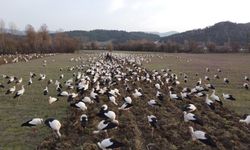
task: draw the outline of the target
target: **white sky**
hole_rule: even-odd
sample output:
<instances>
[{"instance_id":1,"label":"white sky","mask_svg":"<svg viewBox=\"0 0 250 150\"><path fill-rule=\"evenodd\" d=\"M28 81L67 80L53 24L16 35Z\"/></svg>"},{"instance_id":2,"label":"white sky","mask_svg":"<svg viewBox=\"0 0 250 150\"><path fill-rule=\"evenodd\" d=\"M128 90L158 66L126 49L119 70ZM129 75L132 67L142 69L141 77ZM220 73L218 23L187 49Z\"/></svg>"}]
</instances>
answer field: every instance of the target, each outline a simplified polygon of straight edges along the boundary
<instances>
[{"instance_id":1,"label":"white sky","mask_svg":"<svg viewBox=\"0 0 250 150\"><path fill-rule=\"evenodd\" d=\"M188 30L210 26L217 22L224 21L230 21L240 23L250 22L250 0L0 0L0 19L4 20L7 27L10 22L14 22L18 28L18 29L23 30L27 24L32 24L37 30L43 23L47 24L50 30L56 30L60 29L67 30L78 30L107 29L111 29L133 31L152 31L165 32L174 30L180 32Z\"/></svg>"}]
</instances>

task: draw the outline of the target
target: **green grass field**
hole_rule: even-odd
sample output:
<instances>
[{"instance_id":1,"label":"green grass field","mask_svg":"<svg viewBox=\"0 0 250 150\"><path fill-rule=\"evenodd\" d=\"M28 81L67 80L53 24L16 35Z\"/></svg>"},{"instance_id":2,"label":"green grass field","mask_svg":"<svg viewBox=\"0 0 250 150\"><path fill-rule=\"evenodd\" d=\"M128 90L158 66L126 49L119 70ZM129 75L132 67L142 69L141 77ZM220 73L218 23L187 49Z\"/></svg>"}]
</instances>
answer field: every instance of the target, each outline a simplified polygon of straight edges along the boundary
<instances>
[{"instance_id":1,"label":"green grass field","mask_svg":"<svg viewBox=\"0 0 250 150\"><path fill-rule=\"evenodd\" d=\"M0 65L0 74L13 75L19 77L23 77L23 82L17 88L18 90L23 83L25 85L26 90L23 96L18 101L12 99L13 95L6 95L4 94L8 88L13 86L13 83L7 86L4 90L0 88L0 97L1 101L0 110L0 122L1 120L0 131L1 135L0 140L0 147L4 149L33 149L50 133L50 129L41 126L38 133L34 135L31 129L23 128L22 129L20 125L25 121L34 117L39 117L44 118L51 117L55 117L62 120L65 115L67 109L67 105L66 98L62 98L56 105L49 105L48 100L48 96L43 96L42 92L46 85L48 79L59 80L60 73L63 73L64 77L63 81L72 77L72 72L69 73L66 69L61 72L59 70L59 68L67 68L67 66L71 66L76 64L76 62L71 62L70 59L72 57L78 57L78 54L62 54L58 55L41 59L32 60L31 62L22 62L14 64ZM45 81L38 81L38 76L33 80L33 84L29 86L27 85L29 78L29 72L35 72L39 77L39 73L45 73L47 76ZM58 93L56 92L54 84L49 85L49 95L54 96ZM46 58L47 62L47 66L45 67L42 66L43 62ZM0 83L6 83L6 78L5 80L1 78Z\"/></svg>"},{"instance_id":2,"label":"green grass field","mask_svg":"<svg viewBox=\"0 0 250 150\"><path fill-rule=\"evenodd\" d=\"M0 65L0 74L13 75L19 77L23 77L23 82L16 88L20 90L20 85L25 84L26 92L18 101L12 99L13 95L6 95L4 94L9 87L13 86L13 84L9 85L4 89L0 89L0 122L1 120L0 131L1 135L0 140L0 149L35 149L38 144L46 137L51 134L50 129L42 126L38 127L40 131L34 135L31 129L19 127L23 122L31 118L38 117L46 118L49 117L55 117L59 120L61 120L65 117L68 106L65 98L63 98L56 104L49 105L48 100L48 96L43 96L42 93L47 83L47 79L59 80L60 73L64 73L64 78L62 82L72 77L72 72L68 72L66 68L73 65L80 64L80 62L71 62L69 58L82 56L84 58L88 59L90 57L83 52L78 54L59 54L55 56L33 60L30 62L22 62L14 64ZM237 101L233 102L226 102L225 105L231 109L241 114L244 113L249 113L250 105L250 91L242 88L244 81L243 79L245 75L250 76L250 55L246 54L174 54L152 53L142 53L152 60L144 65L150 69L156 69L169 68L177 73L181 72L186 73L189 77L188 83L181 85L182 86L193 86L200 76L203 80L205 75L208 75L217 89L217 94L221 96L222 92L233 94L236 97ZM47 76L45 81L38 81L37 78L33 79L33 84L29 87L27 83L29 79L29 72L34 72L38 75L44 72ZM54 96L56 95L55 85L49 85L49 95ZM213 79L213 76L216 72L217 67L223 70L219 73L221 79L217 80ZM223 77L229 78L230 84L226 86L223 82ZM43 68L42 64L45 59L47 60L47 66ZM0 78L0 83L6 83L5 79ZM210 68L210 72L208 74L205 70L206 67ZM64 68L63 72L59 72L59 68ZM199 77L195 77L195 73L199 73ZM183 81L183 77L179 77L179 81ZM135 53L140 56L141 53Z\"/></svg>"}]
</instances>

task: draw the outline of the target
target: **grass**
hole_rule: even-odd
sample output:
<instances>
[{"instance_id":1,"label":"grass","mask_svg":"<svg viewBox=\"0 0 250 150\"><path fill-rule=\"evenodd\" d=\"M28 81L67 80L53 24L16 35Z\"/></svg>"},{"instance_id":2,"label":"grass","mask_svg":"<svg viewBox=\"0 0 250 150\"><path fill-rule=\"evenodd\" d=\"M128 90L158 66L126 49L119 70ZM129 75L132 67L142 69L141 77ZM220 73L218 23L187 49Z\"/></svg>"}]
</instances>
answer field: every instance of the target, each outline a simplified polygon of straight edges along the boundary
<instances>
[{"instance_id":1,"label":"grass","mask_svg":"<svg viewBox=\"0 0 250 150\"><path fill-rule=\"evenodd\" d=\"M22 128L20 126L23 122L35 117L47 118L48 117L55 117L61 121L65 115L67 109L67 105L66 98L61 98L61 100L55 104L49 105L48 102L48 96L43 96L42 93L47 83L47 79L59 80L60 73L63 73L64 77L63 81L72 77L72 72L69 72L66 70L67 66L71 66L77 63L69 61L71 57L77 57L77 54L61 54L55 56L43 58L44 59L37 59L27 63L23 62L12 64L0 65L0 74L13 75L19 77L23 77L23 83L17 86L17 89L20 89L22 84L24 84L26 90L23 96L19 98L19 103L17 100L13 100L13 95L6 95L4 94L8 88L13 86L13 83L7 86L4 90L0 88L0 97L1 101L0 110L0 121L2 122L0 128L1 137L0 138L1 148L6 149L35 149L38 144L51 132L50 129L44 127L40 127L39 132L34 136L31 130L32 129ZM29 78L29 72L35 72L39 77L39 73L45 73L47 76L45 81L38 81L38 76L33 80L33 84L29 86L27 85ZM49 95L54 96L56 95L55 85L49 85ZM42 66L43 62L46 58L47 62L47 66L45 67ZM0 83L6 83L6 80L1 78ZM59 71L59 68L65 68L62 72Z\"/></svg>"},{"instance_id":2,"label":"grass","mask_svg":"<svg viewBox=\"0 0 250 150\"><path fill-rule=\"evenodd\" d=\"M19 127L23 122L34 117L40 117L44 118L51 117L55 117L59 120L63 120L66 115L66 110L68 110L68 106L65 98L61 98L60 102L50 105L48 103L48 96L42 96L42 92L46 85L48 79L59 80L60 73L64 73L64 78L62 82L72 77L72 72L68 72L66 68L73 65L79 64L81 62L71 62L69 58L81 56L86 59L91 52L86 53L72 54L59 54L55 56L33 60L27 63L23 62L12 64L0 65L0 74L13 75L19 77L23 77L23 84L25 84L26 91L18 103L11 97L14 95L5 95L6 89L14 85L12 84L7 86L4 90L0 88L0 122L1 120L0 131L1 135L0 140L0 149L35 149L37 145L39 145L44 138L51 134L50 128L39 126L39 131L35 136L30 129ZM242 54L175 54L153 53L136 53L136 55L144 55L152 61L145 64L145 68L154 69L170 68L177 73L181 72L186 73L189 77L188 82L182 86L193 86L200 76L203 79L206 74L212 79L211 83L214 83L217 89L217 92L220 96L223 92L232 94L236 97L237 101L233 102L226 102L225 105L238 113L249 113L250 103L250 96L249 91L247 91L241 87L244 81L243 79L245 75L250 76L250 55ZM39 75L39 73L45 73L47 76L45 81L37 81L37 78L33 80L33 84L29 87L27 83L29 79L29 72L34 72ZM136 142L137 148L142 147L140 143L143 139L139 134L144 127L140 127L136 122L134 127L136 134L130 134L138 137ZM222 73L219 74L221 78L220 80L214 80L213 76L218 68L222 69ZM55 86L50 84L49 89L49 95L54 96L56 95ZM231 83L228 85L223 84L223 77L228 77ZM43 68L42 63L45 58L47 61L47 66ZM0 78L0 83L6 83L6 80ZM210 67L210 72L206 73L205 68ZM64 68L63 72L59 72L59 68ZM195 73L199 73L199 77L194 77ZM131 123L140 118L130 120ZM179 77L180 81L183 81L183 77ZM20 89L21 84L16 88ZM175 123L174 119L172 122Z\"/></svg>"},{"instance_id":3,"label":"grass","mask_svg":"<svg viewBox=\"0 0 250 150\"><path fill-rule=\"evenodd\" d=\"M174 73L178 73L179 79L181 82L181 86L188 87L194 87L196 82L201 78L205 84L204 77L207 75L212 80L209 82L216 86L216 92L222 99L222 92L226 93L231 94L236 97L237 100L233 102L225 102L225 105L229 108L235 111L240 114L249 113L250 105L250 91L243 88L243 84L245 81L243 76L250 76L250 66L249 68L250 60L250 54L159 54L151 57L151 62L145 64L145 67L152 69L157 69L159 70L163 68L166 69L168 68L173 70ZM184 84L184 77L179 75L180 72L188 74L188 82ZM228 78L230 81L229 85L224 84L223 79L224 77ZM220 79L214 79L214 74L218 74L220 77ZM220 73L216 72L219 67L223 71ZM210 70L210 72L206 72L207 66ZM196 72L200 75L195 76Z\"/></svg>"}]
</instances>

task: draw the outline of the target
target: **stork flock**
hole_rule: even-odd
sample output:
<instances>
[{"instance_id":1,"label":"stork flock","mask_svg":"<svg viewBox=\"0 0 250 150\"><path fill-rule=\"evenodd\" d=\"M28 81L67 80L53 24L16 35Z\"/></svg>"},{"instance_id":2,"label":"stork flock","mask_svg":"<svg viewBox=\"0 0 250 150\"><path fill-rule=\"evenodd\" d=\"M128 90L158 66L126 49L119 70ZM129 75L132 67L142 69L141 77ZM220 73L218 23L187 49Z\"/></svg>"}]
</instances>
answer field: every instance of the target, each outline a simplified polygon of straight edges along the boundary
<instances>
[{"instance_id":1,"label":"stork flock","mask_svg":"<svg viewBox=\"0 0 250 150\"><path fill-rule=\"evenodd\" d=\"M54 56L56 55L53 53L43 54L39 54L33 53L35 54L17 54L13 55L13 54L4 55L0 55L0 64L17 63L22 61L27 62L28 62L33 59L41 58L45 57Z\"/></svg>"},{"instance_id":2,"label":"stork flock","mask_svg":"<svg viewBox=\"0 0 250 150\"><path fill-rule=\"evenodd\" d=\"M106 138L96 143L101 150L112 149L128 146L123 141L119 141L114 138L110 138L109 130L113 130L119 128L120 124L124 123L119 121L119 117L128 113L132 109L137 109L136 103L144 103L146 107L152 108L151 114L146 114L145 119L148 123L151 129L151 138L154 138L154 131L159 130L160 126L158 122L163 119L154 114L160 108L168 108L163 101L170 101L173 103L178 103L182 105L180 109L181 112L182 122L187 124L186 128L189 132L191 139L212 147L217 147L216 141L216 137L210 135L205 131L199 130L199 128L205 125L202 116L196 114L200 108L192 103L193 99L200 99L200 103L208 108L207 111L214 111L223 107L224 101L233 101L237 99L232 95L224 92L221 96L217 95L215 86L210 83L202 85L202 79L199 79L193 88L185 87L181 88L178 76L169 69L156 70L150 71L141 66L143 59L129 55L102 53L96 58L89 58L89 68L83 72L84 65L73 66L67 70L72 71L79 71L73 73L71 78L63 82L56 80L54 83L52 79L46 80L46 74L40 74L39 76L35 73L30 72L30 78L28 82L28 86L32 86L34 77L43 82L47 82L47 86L41 91L41 95L48 96L48 104L53 105L63 97L67 97L68 106L74 111L81 114L75 123L80 125L84 129L88 128L89 121L93 118L89 108L91 106L99 109L94 118L100 118L99 124L96 124L96 129L92 131L93 136L102 133L106 133ZM60 132L63 122L55 118L33 118L23 122L21 126L33 127L44 124L53 130L58 139L66 135ZM3 75L7 84L15 83L12 88L7 89L5 94L13 94L13 98L20 98L25 92L25 87L22 85L21 89L17 90L15 84L22 84L22 78L18 78L14 76ZM243 123L250 124L250 115L245 115L238 122ZM57 95L50 95L50 89L53 82L57 91ZM154 90L151 90L153 97L144 92L146 87L150 87ZM249 78L246 75L245 79L244 88L248 89ZM225 77L224 81L227 85L230 81ZM184 74L185 82L187 82L188 75ZM58 78L65 79L62 73ZM209 77L205 76L204 80L209 81ZM209 67L205 69L209 73ZM220 78L217 74L214 78ZM217 72L222 72L219 68ZM4 88L3 83L0 87ZM147 85L142 87L140 85ZM60 71L64 69L60 68ZM108 106L112 106L112 109ZM194 127L198 129L196 131Z\"/></svg>"}]
</instances>

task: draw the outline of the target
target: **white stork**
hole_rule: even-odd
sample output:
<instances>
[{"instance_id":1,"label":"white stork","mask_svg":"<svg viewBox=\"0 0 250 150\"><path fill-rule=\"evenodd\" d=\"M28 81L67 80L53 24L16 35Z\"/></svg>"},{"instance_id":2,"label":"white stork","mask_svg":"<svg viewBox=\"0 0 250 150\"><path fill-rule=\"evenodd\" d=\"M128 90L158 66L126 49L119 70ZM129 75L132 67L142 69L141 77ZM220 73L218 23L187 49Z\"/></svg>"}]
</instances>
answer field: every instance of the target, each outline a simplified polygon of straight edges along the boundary
<instances>
[{"instance_id":1,"label":"white stork","mask_svg":"<svg viewBox=\"0 0 250 150\"><path fill-rule=\"evenodd\" d=\"M46 124L44 125L46 125L54 131L55 131L60 139L61 136L60 130L61 126L61 123L57 120L53 118L49 118L47 119L46 119L44 123Z\"/></svg>"},{"instance_id":2,"label":"white stork","mask_svg":"<svg viewBox=\"0 0 250 150\"><path fill-rule=\"evenodd\" d=\"M97 143L97 145L98 145L100 149L105 150L109 150L117 148L124 146L126 146L124 144L113 139L109 138L103 140L102 141Z\"/></svg>"},{"instance_id":3,"label":"white stork","mask_svg":"<svg viewBox=\"0 0 250 150\"><path fill-rule=\"evenodd\" d=\"M210 146L213 147L217 147L216 143L215 143L209 135L202 131L198 130L194 131L193 127L190 126L189 128L192 138L193 141L198 140L205 144Z\"/></svg>"}]
</instances>

